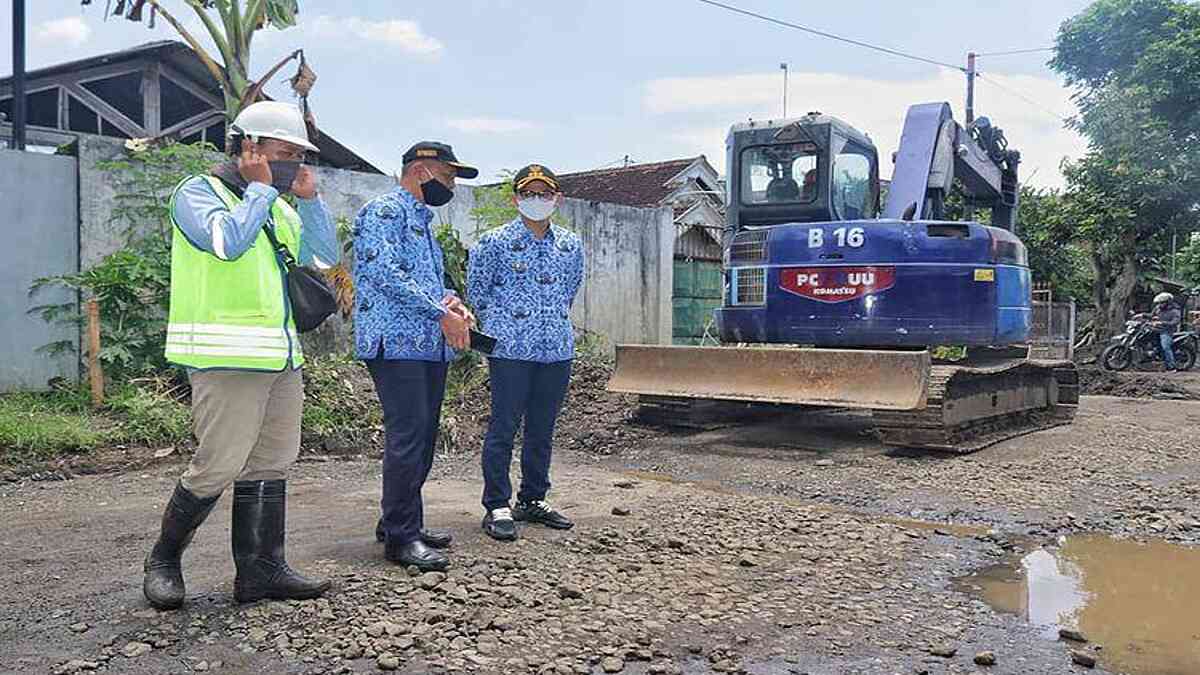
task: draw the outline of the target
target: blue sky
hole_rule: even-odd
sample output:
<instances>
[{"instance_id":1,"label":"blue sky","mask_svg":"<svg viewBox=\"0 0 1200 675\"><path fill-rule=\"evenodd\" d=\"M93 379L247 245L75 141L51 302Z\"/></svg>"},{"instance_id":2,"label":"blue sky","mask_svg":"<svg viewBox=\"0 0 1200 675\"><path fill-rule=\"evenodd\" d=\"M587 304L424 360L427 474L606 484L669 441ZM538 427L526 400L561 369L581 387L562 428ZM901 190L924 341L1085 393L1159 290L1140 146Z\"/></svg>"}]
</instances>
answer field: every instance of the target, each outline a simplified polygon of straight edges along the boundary
<instances>
[{"instance_id":1,"label":"blue sky","mask_svg":"<svg viewBox=\"0 0 1200 675\"><path fill-rule=\"evenodd\" d=\"M323 129L386 170L396 169L404 148L421 138L450 141L461 159L479 165L484 177L537 160L563 173L615 164L628 154L634 161L654 161L703 154L722 170L725 130L734 122L780 116L782 101L781 61L790 63L789 114L817 110L841 117L873 136L884 158L894 151L906 106L922 101L949 100L961 121L964 85L962 73L901 59L765 23L690 0L571 0L553 3L482 0L419 3L379 0L302 0L301 28L262 33L254 55L257 74L293 48L303 47L320 78L311 99ZM728 4L946 62L962 63L967 53L1050 46L1059 23L1088 5L1087 0L919 1L906 3L853 0L825 3L778 0L727 0ZM1006 129L1012 146L1023 151L1026 180L1038 185L1060 185L1059 160L1080 154L1084 143L1054 116L1073 113L1068 93L1045 64L1048 53L982 59L976 109ZM163 21L155 31L120 20L101 21L104 0L82 9L76 0L28 0L30 69L174 36ZM0 11L0 74L11 74L11 8L7 0ZM162 0L181 15L189 13L181 0ZM285 99L287 88L273 83L268 90ZM1023 94L1037 106L996 87L995 83Z\"/></svg>"}]
</instances>

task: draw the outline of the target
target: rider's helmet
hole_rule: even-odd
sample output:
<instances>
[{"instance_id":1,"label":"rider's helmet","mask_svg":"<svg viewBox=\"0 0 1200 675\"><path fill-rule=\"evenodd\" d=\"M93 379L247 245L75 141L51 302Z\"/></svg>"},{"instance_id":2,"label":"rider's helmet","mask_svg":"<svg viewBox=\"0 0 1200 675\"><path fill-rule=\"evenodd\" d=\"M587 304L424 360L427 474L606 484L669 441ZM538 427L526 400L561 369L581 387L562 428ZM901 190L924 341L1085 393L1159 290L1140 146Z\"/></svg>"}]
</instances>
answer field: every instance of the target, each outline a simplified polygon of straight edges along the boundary
<instances>
[{"instance_id":1,"label":"rider's helmet","mask_svg":"<svg viewBox=\"0 0 1200 675\"><path fill-rule=\"evenodd\" d=\"M1154 306L1171 303L1174 301L1174 297L1171 293L1167 292L1161 292L1154 297L1153 302Z\"/></svg>"}]
</instances>

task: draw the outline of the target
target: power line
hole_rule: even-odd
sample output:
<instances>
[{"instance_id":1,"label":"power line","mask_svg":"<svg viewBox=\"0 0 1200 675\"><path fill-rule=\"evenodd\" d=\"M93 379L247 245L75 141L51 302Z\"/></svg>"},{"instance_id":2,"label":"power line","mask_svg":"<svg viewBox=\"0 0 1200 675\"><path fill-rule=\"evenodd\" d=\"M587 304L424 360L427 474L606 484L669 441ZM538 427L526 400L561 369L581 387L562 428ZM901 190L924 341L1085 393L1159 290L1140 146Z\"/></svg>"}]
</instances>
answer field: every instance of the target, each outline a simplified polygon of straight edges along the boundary
<instances>
[{"instance_id":1,"label":"power line","mask_svg":"<svg viewBox=\"0 0 1200 675\"><path fill-rule=\"evenodd\" d=\"M976 56L981 57L1004 56L1043 52L1056 51L1056 47L1042 47L1038 48L1020 49L1016 50L1002 51L983 53L977 53Z\"/></svg>"},{"instance_id":2,"label":"power line","mask_svg":"<svg viewBox=\"0 0 1200 675\"><path fill-rule=\"evenodd\" d=\"M698 0L698 2L771 23L895 56L962 72L968 72L963 67L948 63L857 40L743 9L714 0ZM1029 96L1008 87L981 73L976 73L977 77L987 81L999 89L1028 103L1040 111L1050 115L1060 122L1068 124L1070 120ZM1033 48L981 53L976 54L977 57L1000 56L1055 51L1054 47Z\"/></svg>"},{"instance_id":3,"label":"power line","mask_svg":"<svg viewBox=\"0 0 1200 675\"><path fill-rule=\"evenodd\" d=\"M960 66L915 55L845 37L750 11L712 0L698 0L699 2L772 23L812 34L904 58L955 70L965 72L964 68Z\"/></svg>"},{"instance_id":4,"label":"power line","mask_svg":"<svg viewBox=\"0 0 1200 675\"><path fill-rule=\"evenodd\" d=\"M1069 123L1069 119L1052 110L1038 101L1016 90L1001 84L992 78L981 73L977 73L977 77L990 83L997 88L1011 95L1021 99L1043 112L1052 116L1058 121L1064 123Z\"/></svg>"},{"instance_id":5,"label":"power line","mask_svg":"<svg viewBox=\"0 0 1200 675\"><path fill-rule=\"evenodd\" d=\"M625 155L625 156L612 162L603 165L598 168L603 169L622 165L626 167L639 161L634 159L629 155Z\"/></svg>"}]
</instances>

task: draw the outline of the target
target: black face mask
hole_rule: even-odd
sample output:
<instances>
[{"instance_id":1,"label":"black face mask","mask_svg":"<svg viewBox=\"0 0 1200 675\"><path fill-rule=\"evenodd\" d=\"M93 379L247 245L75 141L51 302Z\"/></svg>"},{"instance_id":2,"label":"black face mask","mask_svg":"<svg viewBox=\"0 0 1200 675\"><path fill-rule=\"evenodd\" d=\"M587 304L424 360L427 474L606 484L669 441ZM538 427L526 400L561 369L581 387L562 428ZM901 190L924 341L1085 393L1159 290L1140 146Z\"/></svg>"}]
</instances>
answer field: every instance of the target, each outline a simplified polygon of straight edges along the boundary
<instances>
[{"instance_id":1,"label":"black face mask","mask_svg":"<svg viewBox=\"0 0 1200 675\"><path fill-rule=\"evenodd\" d=\"M442 206L450 202L453 198L454 194L452 190L435 178L431 178L420 185L424 203L429 206L436 207Z\"/></svg>"},{"instance_id":2,"label":"black face mask","mask_svg":"<svg viewBox=\"0 0 1200 675\"><path fill-rule=\"evenodd\" d=\"M280 193L286 193L290 192L299 170L303 163L298 161L270 161L268 163L272 173L272 186Z\"/></svg>"}]
</instances>

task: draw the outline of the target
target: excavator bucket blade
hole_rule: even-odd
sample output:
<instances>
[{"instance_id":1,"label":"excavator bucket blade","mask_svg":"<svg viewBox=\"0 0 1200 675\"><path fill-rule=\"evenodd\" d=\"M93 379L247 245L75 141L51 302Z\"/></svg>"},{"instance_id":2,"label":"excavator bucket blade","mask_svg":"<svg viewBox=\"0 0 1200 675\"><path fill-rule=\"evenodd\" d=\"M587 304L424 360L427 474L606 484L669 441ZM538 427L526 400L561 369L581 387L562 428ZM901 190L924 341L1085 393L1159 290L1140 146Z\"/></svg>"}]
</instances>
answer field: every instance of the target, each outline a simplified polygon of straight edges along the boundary
<instances>
[{"instance_id":1,"label":"excavator bucket blade","mask_svg":"<svg viewBox=\"0 0 1200 675\"><path fill-rule=\"evenodd\" d=\"M914 410L924 408L931 366L929 352L783 348L689 347L618 345L615 371L607 386L611 392L656 396L713 399L887 410Z\"/></svg>"}]
</instances>

